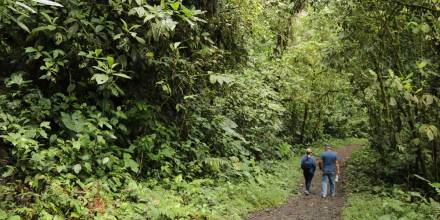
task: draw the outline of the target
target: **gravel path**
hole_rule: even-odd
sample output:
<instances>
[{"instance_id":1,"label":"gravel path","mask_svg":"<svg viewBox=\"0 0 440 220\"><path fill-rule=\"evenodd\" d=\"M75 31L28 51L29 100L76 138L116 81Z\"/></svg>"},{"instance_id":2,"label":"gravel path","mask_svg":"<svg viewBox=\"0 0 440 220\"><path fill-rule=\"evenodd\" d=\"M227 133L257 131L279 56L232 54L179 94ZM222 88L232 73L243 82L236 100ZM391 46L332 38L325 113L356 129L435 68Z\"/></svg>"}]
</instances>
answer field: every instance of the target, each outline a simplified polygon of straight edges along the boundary
<instances>
[{"instance_id":1,"label":"gravel path","mask_svg":"<svg viewBox=\"0 0 440 220\"><path fill-rule=\"evenodd\" d=\"M336 189L337 195L334 197L329 197L324 199L320 197L322 172L318 169L315 173L312 184L312 195L303 195L303 184L298 191L299 195L289 199L287 203L279 207L263 210L249 215L247 219L250 220L337 220L341 219L341 214L345 201L345 196L344 187L345 183L344 172L345 162L349 157L349 156L355 148L360 147L357 145L348 145L350 146L343 147L336 150L341 161L342 168L341 171L341 175L337 184Z\"/></svg>"}]
</instances>

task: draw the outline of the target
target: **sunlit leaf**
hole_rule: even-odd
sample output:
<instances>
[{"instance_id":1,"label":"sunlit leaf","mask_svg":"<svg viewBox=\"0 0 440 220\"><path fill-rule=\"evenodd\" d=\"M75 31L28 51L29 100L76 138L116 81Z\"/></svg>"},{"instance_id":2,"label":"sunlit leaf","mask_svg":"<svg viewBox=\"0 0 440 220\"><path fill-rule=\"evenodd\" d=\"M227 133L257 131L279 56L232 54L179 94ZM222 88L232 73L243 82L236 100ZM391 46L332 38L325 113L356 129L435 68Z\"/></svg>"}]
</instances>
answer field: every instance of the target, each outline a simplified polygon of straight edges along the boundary
<instances>
[{"instance_id":1,"label":"sunlit leaf","mask_svg":"<svg viewBox=\"0 0 440 220\"><path fill-rule=\"evenodd\" d=\"M73 166L73 169L76 174L77 174L82 170L82 166L79 164L77 164Z\"/></svg>"},{"instance_id":2,"label":"sunlit leaf","mask_svg":"<svg viewBox=\"0 0 440 220\"><path fill-rule=\"evenodd\" d=\"M417 67L420 69L422 69L428 65L428 61L426 60L422 60L418 62L417 63Z\"/></svg>"},{"instance_id":3,"label":"sunlit leaf","mask_svg":"<svg viewBox=\"0 0 440 220\"><path fill-rule=\"evenodd\" d=\"M106 158L103 158L102 162L103 164L107 164L110 160L108 157L104 157Z\"/></svg>"},{"instance_id":4,"label":"sunlit leaf","mask_svg":"<svg viewBox=\"0 0 440 220\"><path fill-rule=\"evenodd\" d=\"M104 84L105 83L109 80L109 76L105 74L95 74L92 76L92 80L95 80L98 85Z\"/></svg>"},{"instance_id":5,"label":"sunlit leaf","mask_svg":"<svg viewBox=\"0 0 440 220\"><path fill-rule=\"evenodd\" d=\"M179 9L180 3L179 2L175 2L175 3L170 4L173 10L176 11Z\"/></svg>"},{"instance_id":6,"label":"sunlit leaf","mask_svg":"<svg viewBox=\"0 0 440 220\"><path fill-rule=\"evenodd\" d=\"M99 25L95 27L95 32L98 33L102 31L102 29L103 31L105 27L103 25Z\"/></svg>"},{"instance_id":7,"label":"sunlit leaf","mask_svg":"<svg viewBox=\"0 0 440 220\"><path fill-rule=\"evenodd\" d=\"M434 98L432 95L426 94L422 96L424 97L423 98L425 105L429 106L429 105L433 104Z\"/></svg>"},{"instance_id":8,"label":"sunlit leaf","mask_svg":"<svg viewBox=\"0 0 440 220\"><path fill-rule=\"evenodd\" d=\"M30 32L29 28L23 23L20 21L12 17L11 19L16 23L19 27L27 32Z\"/></svg>"},{"instance_id":9,"label":"sunlit leaf","mask_svg":"<svg viewBox=\"0 0 440 220\"><path fill-rule=\"evenodd\" d=\"M56 2L48 0L31 0L33 1L41 4L51 6L62 7L64 6Z\"/></svg>"},{"instance_id":10,"label":"sunlit leaf","mask_svg":"<svg viewBox=\"0 0 440 220\"><path fill-rule=\"evenodd\" d=\"M21 2L17 1L16 4L24 8L32 13L36 13L36 11L27 5Z\"/></svg>"},{"instance_id":11,"label":"sunlit leaf","mask_svg":"<svg viewBox=\"0 0 440 220\"><path fill-rule=\"evenodd\" d=\"M397 102L395 98L394 97L390 97L390 103L388 103L392 106L396 106L397 104Z\"/></svg>"},{"instance_id":12,"label":"sunlit leaf","mask_svg":"<svg viewBox=\"0 0 440 220\"><path fill-rule=\"evenodd\" d=\"M135 35L135 39L141 44L146 44L145 40L143 38L136 36Z\"/></svg>"},{"instance_id":13,"label":"sunlit leaf","mask_svg":"<svg viewBox=\"0 0 440 220\"><path fill-rule=\"evenodd\" d=\"M125 74L121 73L114 73L113 75L117 76L122 78L131 79L131 77Z\"/></svg>"}]
</instances>

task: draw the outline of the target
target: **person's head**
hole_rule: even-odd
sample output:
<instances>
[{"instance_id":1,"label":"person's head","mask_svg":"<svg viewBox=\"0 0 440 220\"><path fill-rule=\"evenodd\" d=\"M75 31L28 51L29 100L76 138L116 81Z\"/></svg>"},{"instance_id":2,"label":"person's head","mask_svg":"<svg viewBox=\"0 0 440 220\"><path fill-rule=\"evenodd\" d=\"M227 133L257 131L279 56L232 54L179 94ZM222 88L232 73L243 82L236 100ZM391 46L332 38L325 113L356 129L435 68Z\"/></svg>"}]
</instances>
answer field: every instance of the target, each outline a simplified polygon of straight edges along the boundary
<instances>
[{"instance_id":1,"label":"person's head","mask_svg":"<svg viewBox=\"0 0 440 220\"><path fill-rule=\"evenodd\" d=\"M332 146L329 144L324 144L325 150L327 151L332 150Z\"/></svg>"},{"instance_id":2,"label":"person's head","mask_svg":"<svg viewBox=\"0 0 440 220\"><path fill-rule=\"evenodd\" d=\"M312 153L312 149L311 148L307 148L306 150L306 154L309 155L313 154Z\"/></svg>"}]
</instances>

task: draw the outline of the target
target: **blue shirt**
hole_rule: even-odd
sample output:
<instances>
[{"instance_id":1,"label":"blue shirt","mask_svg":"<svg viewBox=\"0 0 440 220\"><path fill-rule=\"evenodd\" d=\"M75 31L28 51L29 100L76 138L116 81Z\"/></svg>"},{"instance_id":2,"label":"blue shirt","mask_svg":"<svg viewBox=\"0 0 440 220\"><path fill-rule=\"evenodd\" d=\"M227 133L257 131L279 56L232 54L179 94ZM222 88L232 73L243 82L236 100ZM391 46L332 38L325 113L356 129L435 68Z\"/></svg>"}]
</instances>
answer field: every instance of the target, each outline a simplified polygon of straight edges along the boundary
<instances>
[{"instance_id":1,"label":"blue shirt","mask_svg":"<svg viewBox=\"0 0 440 220\"><path fill-rule=\"evenodd\" d=\"M332 151L326 151L322 153L320 157L321 157L322 162L323 166L323 172L326 173L335 173L336 171L336 161L338 160L336 152Z\"/></svg>"}]
</instances>

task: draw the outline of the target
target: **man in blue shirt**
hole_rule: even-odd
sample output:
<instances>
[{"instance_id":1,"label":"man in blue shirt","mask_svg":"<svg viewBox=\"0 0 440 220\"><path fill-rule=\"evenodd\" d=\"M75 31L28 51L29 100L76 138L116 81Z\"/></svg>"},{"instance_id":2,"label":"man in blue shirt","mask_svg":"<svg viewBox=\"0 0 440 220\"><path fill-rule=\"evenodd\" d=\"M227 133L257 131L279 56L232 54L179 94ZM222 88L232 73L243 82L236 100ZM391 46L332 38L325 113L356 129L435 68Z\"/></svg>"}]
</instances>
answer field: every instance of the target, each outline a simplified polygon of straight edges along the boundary
<instances>
[{"instance_id":1,"label":"man in blue shirt","mask_svg":"<svg viewBox=\"0 0 440 220\"><path fill-rule=\"evenodd\" d=\"M320 159L318 162L319 167L322 171L323 172L322 181L322 196L324 199L327 195L327 179L328 179L330 186L330 194L331 196L335 196L335 175L339 176L340 172L339 164L339 160L337 156L336 152L332 151L332 149L330 145L325 145L325 152L324 152L320 155Z\"/></svg>"}]
</instances>

